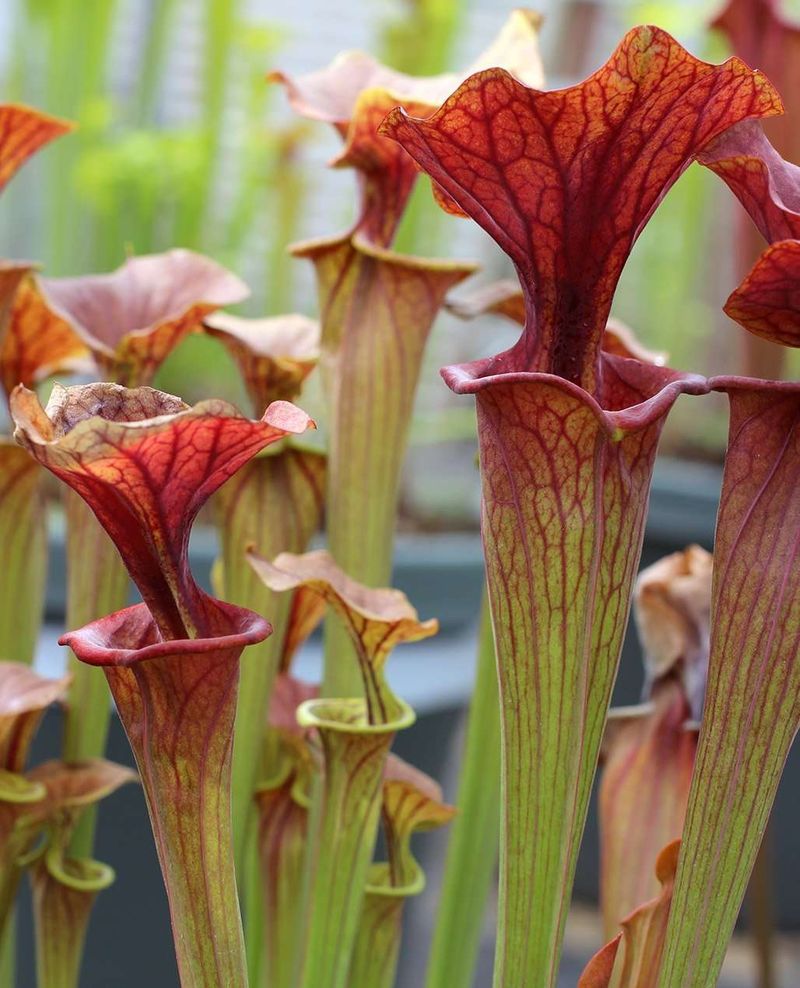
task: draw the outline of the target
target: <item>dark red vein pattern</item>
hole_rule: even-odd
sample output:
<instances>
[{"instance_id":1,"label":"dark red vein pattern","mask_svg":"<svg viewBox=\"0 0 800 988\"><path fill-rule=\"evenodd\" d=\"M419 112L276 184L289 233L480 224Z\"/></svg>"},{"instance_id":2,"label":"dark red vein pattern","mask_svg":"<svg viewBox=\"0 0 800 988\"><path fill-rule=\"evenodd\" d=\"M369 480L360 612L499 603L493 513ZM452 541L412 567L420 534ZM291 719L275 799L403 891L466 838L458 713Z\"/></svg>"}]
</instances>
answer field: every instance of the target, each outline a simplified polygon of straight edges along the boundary
<instances>
[{"instance_id":1,"label":"dark red vein pattern","mask_svg":"<svg viewBox=\"0 0 800 988\"><path fill-rule=\"evenodd\" d=\"M387 118L382 131L398 140L455 204L479 223L514 261L529 300L528 319L515 368L555 373L592 391L597 387L600 344L617 280L633 243L665 193L704 145L739 120L780 112L780 98L765 78L735 58L718 67L695 59L664 31L644 26L630 32L606 64L579 86L546 93L528 88L498 68L473 75L428 120L410 119L398 108Z\"/></svg>"},{"instance_id":2,"label":"dark red vein pattern","mask_svg":"<svg viewBox=\"0 0 800 988\"><path fill-rule=\"evenodd\" d=\"M715 983L772 806L785 759L800 722L800 512L797 495L800 478L800 389L795 385L722 378L711 381L718 390L727 391L731 406L729 441L715 542L711 653L705 707L661 980L660 988L700 988Z\"/></svg>"},{"instance_id":3,"label":"dark red vein pattern","mask_svg":"<svg viewBox=\"0 0 800 988\"><path fill-rule=\"evenodd\" d=\"M45 411L32 391L16 388L11 403L20 443L86 500L117 546L145 601L63 637L81 661L103 667L139 766L168 895L182 984L194 986L245 988L247 980L231 839L231 756L241 651L268 636L269 624L254 613L214 600L197 588L188 566L188 542L192 521L207 498L262 448L290 433L302 432L314 423L302 411L285 401L272 404L259 421L250 421L224 402L205 402L190 409L178 399L147 388L131 389L102 383L69 389L56 387Z\"/></svg>"},{"instance_id":4,"label":"dark red vein pattern","mask_svg":"<svg viewBox=\"0 0 800 988\"><path fill-rule=\"evenodd\" d=\"M739 120L780 112L780 99L765 78L734 58L718 67L697 60L660 29L643 26L629 33L607 63L583 84L547 94L527 88L499 69L471 76L432 118L414 121L396 109L383 126L441 187L445 207L454 205L473 217L512 258L522 282L526 320L520 343L503 354L442 372L454 392L476 395L483 484L483 535L497 648L504 727L504 806L497 981L507 987L554 983L575 861L638 561L652 465L661 424L679 392L705 393L704 380L656 368L636 358L626 343L615 357L602 350L614 289L631 246L665 193L702 147Z\"/></svg>"},{"instance_id":5,"label":"dark red vein pattern","mask_svg":"<svg viewBox=\"0 0 800 988\"><path fill-rule=\"evenodd\" d=\"M39 461L86 500L117 547L133 579L166 638L208 636L207 596L196 586L188 565L188 538L195 516L208 497L261 449L291 433L303 432L312 421L296 407L283 401L271 405L261 420L251 421L226 402L211 400L189 408L177 399L146 388L130 390L113 385L92 385L56 390L45 414L33 393L18 388L11 400L19 439Z\"/></svg>"},{"instance_id":6,"label":"dark red vein pattern","mask_svg":"<svg viewBox=\"0 0 800 988\"><path fill-rule=\"evenodd\" d=\"M697 159L725 181L740 201L762 235L771 244L757 259L748 274L726 301L725 312L754 335L785 346L800 346L800 318L797 313L800 300L800 168L782 158L769 142L757 121L746 121L736 126L706 147Z\"/></svg>"},{"instance_id":7,"label":"dark red vein pattern","mask_svg":"<svg viewBox=\"0 0 800 988\"><path fill-rule=\"evenodd\" d=\"M5 935L9 918L16 898L23 870L19 863L21 856L30 850L30 834L25 824L25 818L30 809L31 801L35 801L40 795L34 784L27 783L24 776L16 776L12 784L14 798L9 800L2 798L5 794L0 789L0 932ZM1 778L4 790L8 787L9 779Z\"/></svg>"},{"instance_id":8,"label":"dark red vein pattern","mask_svg":"<svg viewBox=\"0 0 800 988\"><path fill-rule=\"evenodd\" d=\"M360 190L360 214L357 220L358 233L375 245L388 247L393 240L419 173L413 161L400 146L379 135L379 126L388 113L397 105L398 97L386 91L372 89L361 94L347 136L345 147L336 160L337 166L350 166L355 167ZM412 115L426 115L431 112L432 106L407 100L404 104Z\"/></svg>"},{"instance_id":9,"label":"dark red vein pattern","mask_svg":"<svg viewBox=\"0 0 800 988\"><path fill-rule=\"evenodd\" d=\"M581 389L548 375L522 374L480 379L476 384L483 493L483 539L498 659L504 730L504 852L501 863L501 936L496 957L498 984L524 986L533 973L543 986L554 982L579 843L630 604L631 588L639 558L653 462L660 431L671 404L683 389L703 391L706 383L632 361L606 357L609 394L634 405L636 378L644 404L619 412L603 412ZM627 377L610 387L611 376L618 369Z\"/></svg>"},{"instance_id":10,"label":"dark red vein pattern","mask_svg":"<svg viewBox=\"0 0 800 988\"><path fill-rule=\"evenodd\" d=\"M464 76L413 78L386 68L361 53L351 52L337 58L328 68L293 80L277 72L271 78L284 84L296 112L334 125L346 143L335 164L356 169L360 195L357 222L346 236L299 247L297 254L308 258L317 266L330 442L327 528L333 555L349 574L372 587L389 583L399 471L406 445L410 413L418 378L421 357L430 328L447 290L473 270L471 266L411 260L388 252L418 172L406 150L378 133L377 125L388 110L399 104L427 116ZM477 64L505 65L529 81L541 81L541 66L537 44L538 15L516 10ZM350 647L335 625L327 625L324 692L330 695L354 695L360 683Z\"/></svg>"},{"instance_id":11,"label":"dark red vein pattern","mask_svg":"<svg viewBox=\"0 0 800 988\"><path fill-rule=\"evenodd\" d=\"M383 795L383 817L388 859L388 872L386 884L395 888L414 885L419 879L421 868L412 853L411 840L416 831L425 831L443 826L452 820L456 812L455 808L445 803L441 789L430 777L392 755L388 758L384 774Z\"/></svg>"},{"instance_id":12,"label":"dark red vein pattern","mask_svg":"<svg viewBox=\"0 0 800 988\"><path fill-rule=\"evenodd\" d=\"M290 77L281 72L271 73L268 80L284 84L292 108L300 115L333 124L344 141L343 152L332 161L335 167L353 167L356 171L360 194L359 213L355 226L359 234L375 245L387 247L391 244L418 174L413 162L403 149L379 134L378 126L389 111L400 104L414 116L427 117L457 86L465 77L481 67L501 65L534 86L541 82L542 70L538 47L539 14L528 10L513 10L490 45L465 72L425 77L410 76L386 67L362 52L352 51L341 54L326 68L298 77Z\"/></svg>"},{"instance_id":13,"label":"dark red vein pattern","mask_svg":"<svg viewBox=\"0 0 800 988\"><path fill-rule=\"evenodd\" d=\"M269 624L254 613L209 599L207 605L214 638L163 642L145 604L133 606L62 637L61 644L70 645L80 660L103 667L132 748L143 783L159 859L169 899L181 984L194 988L245 987L247 983L232 850L230 794L232 742L241 652L245 646L262 640L269 632Z\"/></svg>"},{"instance_id":14,"label":"dark red vein pattern","mask_svg":"<svg viewBox=\"0 0 800 988\"><path fill-rule=\"evenodd\" d=\"M742 282L730 295L725 306L725 312L752 333L764 339L786 346L800 347L800 240L784 240L770 245L759 257L751 270Z\"/></svg>"}]
</instances>

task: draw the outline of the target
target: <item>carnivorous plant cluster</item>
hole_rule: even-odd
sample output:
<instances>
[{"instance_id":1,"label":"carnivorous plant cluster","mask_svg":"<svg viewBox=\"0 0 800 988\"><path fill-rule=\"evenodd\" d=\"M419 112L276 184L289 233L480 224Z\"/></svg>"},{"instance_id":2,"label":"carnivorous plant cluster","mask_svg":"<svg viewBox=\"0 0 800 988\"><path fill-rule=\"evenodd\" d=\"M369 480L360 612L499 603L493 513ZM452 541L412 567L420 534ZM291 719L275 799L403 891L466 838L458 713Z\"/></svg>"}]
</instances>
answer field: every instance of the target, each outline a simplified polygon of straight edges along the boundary
<instances>
[{"instance_id":1,"label":"carnivorous plant cluster","mask_svg":"<svg viewBox=\"0 0 800 988\"><path fill-rule=\"evenodd\" d=\"M403 916L426 885L411 839L417 832L453 824L427 976L427 988L470 988L489 890L499 861L493 988L556 988L578 854L598 767L603 937L578 982L582 988L706 988L717 981L800 715L800 383L672 369L611 316L616 287L637 237L685 169L705 166L726 183L766 245L725 304L726 314L774 348L800 345L800 167L783 158L762 125L782 113L781 95L762 70L735 56L718 65L699 60L659 27L635 27L587 80L561 90L544 89L536 14L518 9L468 71L416 79L353 51L302 77L273 72L297 114L334 126L344 144L333 165L355 171L355 219L346 233L290 247L314 266L319 311L249 318L221 311L247 297L247 285L211 259L184 249L130 258L114 273L52 279L21 260L0 263L0 375L15 436L0 440L0 541L4 554L0 622L0 988L14 985L14 902L25 874L31 883L39 988L77 988L91 907L115 872L93 858L97 802L127 782L140 780L167 895L182 988L391 988L402 975ZM474 321L501 314L517 326L518 340L504 352L442 369L447 386L476 405L486 585L475 686L455 807L435 781L390 750L416 713L391 687L394 648L435 636L439 625L390 585L401 471L427 338L442 309ZM692 545L637 574L660 435L676 400L704 401L712 391L727 396L730 420L713 554ZM475 263L401 255L392 248L414 184L428 175L439 209L475 221L509 259L519 279L463 291ZM48 510L56 509L46 471L60 482L66 531L69 673L53 680L31 669L43 610ZM167 355L196 332L225 349L242 377L248 413L214 396L192 405L151 385ZM0 186L37 149L71 128L34 110L0 106ZM632 604L645 658L642 704L609 709ZM218 532L219 555L207 588L191 572L190 531L204 510ZM29 766L30 741L47 707L63 705L61 757ZM293 659L324 619L324 659L317 683L298 679ZM113 701L137 770L104 760ZM320 428L295 402L318 367L321 386ZM747 58L739 0L718 20Z\"/></svg>"}]
</instances>

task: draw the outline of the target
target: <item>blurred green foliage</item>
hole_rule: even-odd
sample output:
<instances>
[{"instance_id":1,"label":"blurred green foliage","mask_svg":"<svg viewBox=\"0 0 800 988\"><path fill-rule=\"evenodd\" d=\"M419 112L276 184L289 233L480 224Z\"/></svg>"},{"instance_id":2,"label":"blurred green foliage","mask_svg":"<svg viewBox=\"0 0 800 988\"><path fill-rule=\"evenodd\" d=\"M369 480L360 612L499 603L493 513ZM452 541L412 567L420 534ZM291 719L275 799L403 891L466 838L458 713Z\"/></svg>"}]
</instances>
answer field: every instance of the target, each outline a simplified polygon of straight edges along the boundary
<instances>
[{"instance_id":1,"label":"blurred green foliage","mask_svg":"<svg viewBox=\"0 0 800 988\"><path fill-rule=\"evenodd\" d=\"M281 40L278 30L242 19L239 0L201 0L189 5L173 0L152 0L138 4L139 22L127 23L122 16L132 9L113 0L17 0L11 57L4 82L6 98L27 102L79 123L78 131L54 145L43 158L46 180L31 175L30 196L14 196L20 205L7 220L7 230L29 229L26 245L53 276L107 270L120 263L129 252L146 253L178 245L200 250L237 268L260 242L263 255L255 302L263 305L268 294L290 295L291 279L284 270L268 285L266 217L286 213L282 174L297 132L265 127L269 101L274 95L263 76ZM32 231L22 211L26 199L40 200ZM178 112L164 97L168 81L171 94L185 82ZM187 59L186 44L191 44L191 79L175 79ZM279 224L269 224L276 240L284 233ZM301 199L303 189L294 187L291 199Z\"/></svg>"},{"instance_id":2,"label":"blurred green foliage","mask_svg":"<svg viewBox=\"0 0 800 988\"><path fill-rule=\"evenodd\" d=\"M271 101L281 97L263 78L283 38L275 27L244 19L241 0L143 0L134 8L139 20L130 20L131 6L111 0L16 0L13 43L4 81L5 98L25 102L77 122L77 132L53 145L20 181L0 222L6 255L35 257L51 276L111 270L132 253L150 253L181 245L209 254L247 278L254 295L244 307L252 313L278 312L294 304L295 272L284 251L293 237L306 193L302 173L290 164L306 132L292 121L288 126L267 125ZM193 338L169 361L160 378L161 385L194 397L214 391L235 391L235 377L214 342ZM177 75L189 64L191 78Z\"/></svg>"}]
</instances>

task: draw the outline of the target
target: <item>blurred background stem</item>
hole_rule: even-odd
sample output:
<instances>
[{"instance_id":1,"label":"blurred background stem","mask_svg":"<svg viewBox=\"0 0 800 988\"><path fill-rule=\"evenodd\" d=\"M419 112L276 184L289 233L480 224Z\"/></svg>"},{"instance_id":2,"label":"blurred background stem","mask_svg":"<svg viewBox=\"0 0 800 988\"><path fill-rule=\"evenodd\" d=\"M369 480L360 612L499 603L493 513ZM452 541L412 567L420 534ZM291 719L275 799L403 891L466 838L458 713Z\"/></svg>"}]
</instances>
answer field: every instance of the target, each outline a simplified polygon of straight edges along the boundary
<instances>
[{"instance_id":1,"label":"blurred background stem","mask_svg":"<svg viewBox=\"0 0 800 988\"><path fill-rule=\"evenodd\" d=\"M500 816L500 714L493 633L487 597L484 589L481 614L475 684L469 708L466 737L462 757L460 782L455 804L460 811L451 825L438 911L427 972L426 988L471 988L480 947L487 902L497 868Z\"/></svg>"}]
</instances>

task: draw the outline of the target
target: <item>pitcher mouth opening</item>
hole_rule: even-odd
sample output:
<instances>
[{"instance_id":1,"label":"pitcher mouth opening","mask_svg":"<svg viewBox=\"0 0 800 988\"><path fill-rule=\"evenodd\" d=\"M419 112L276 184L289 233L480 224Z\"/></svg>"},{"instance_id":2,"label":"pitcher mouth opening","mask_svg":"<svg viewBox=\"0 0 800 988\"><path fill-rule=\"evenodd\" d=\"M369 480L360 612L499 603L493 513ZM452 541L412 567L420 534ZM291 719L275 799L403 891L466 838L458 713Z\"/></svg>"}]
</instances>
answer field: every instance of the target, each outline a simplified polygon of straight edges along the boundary
<instances>
[{"instance_id":1,"label":"pitcher mouth opening","mask_svg":"<svg viewBox=\"0 0 800 988\"><path fill-rule=\"evenodd\" d=\"M550 386L589 407L599 419L603 419L612 431L618 428L636 428L665 412L681 394L703 395L709 392L713 384L704 376L613 354L603 353L600 395L594 395L580 386L557 375L544 372L518 370L508 367L513 349L494 356L442 368L440 374L452 392L461 395L477 395L486 390L502 386L533 385Z\"/></svg>"},{"instance_id":2,"label":"pitcher mouth opening","mask_svg":"<svg viewBox=\"0 0 800 988\"><path fill-rule=\"evenodd\" d=\"M214 609L219 633L213 637L189 639L163 640L149 609L145 603L136 604L63 635L58 644L69 646L81 661L91 665L125 667L157 658L206 653L214 651L239 650L262 641L272 632L272 627L264 618L252 611L208 597Z\"/></svg>"}]
</instances>

